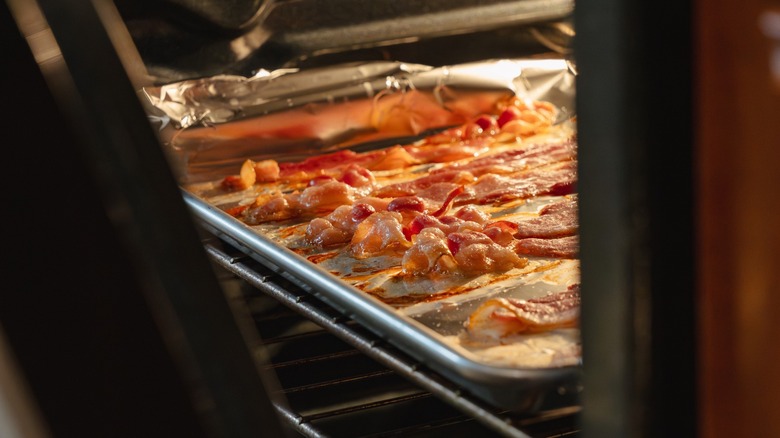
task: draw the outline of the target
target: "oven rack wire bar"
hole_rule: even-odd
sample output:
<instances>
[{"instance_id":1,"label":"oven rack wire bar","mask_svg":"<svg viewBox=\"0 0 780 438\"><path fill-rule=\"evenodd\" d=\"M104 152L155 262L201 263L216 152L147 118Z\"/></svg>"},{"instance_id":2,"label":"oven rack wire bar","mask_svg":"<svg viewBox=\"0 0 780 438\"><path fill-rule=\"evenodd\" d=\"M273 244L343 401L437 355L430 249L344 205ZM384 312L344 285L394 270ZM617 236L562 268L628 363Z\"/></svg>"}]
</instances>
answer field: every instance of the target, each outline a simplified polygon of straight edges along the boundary
<instances>
[{"instance_id":1,"label":"oven rack wire bar","mask_svg":"<svg viewBox=\"0 0 780 438\"><path fill-rule=\"evenodd\" d=\"M206 252L217 265L244 281L257 291L276 300L293 312L307 319L363 354L389 369L501 436L521 438L577 436L580 405L557 407L522 416L494 408L470 396L465 390L450 382L414 359L410 357L313 296L289 283L282 277L227 243L215 238L205 238L204 245ZM311 423L312 418L291 411L288 407L276 404L277 411L296 431L306 436L323 436ZM263 339L264 343L281 341L281 338ZM278 368L290 365L284 362L269 367ZM534 433L524 430L531 428L547 431ZM307 360L319 360L324 359L316 356Z\"/></svg>"}]
</instances>

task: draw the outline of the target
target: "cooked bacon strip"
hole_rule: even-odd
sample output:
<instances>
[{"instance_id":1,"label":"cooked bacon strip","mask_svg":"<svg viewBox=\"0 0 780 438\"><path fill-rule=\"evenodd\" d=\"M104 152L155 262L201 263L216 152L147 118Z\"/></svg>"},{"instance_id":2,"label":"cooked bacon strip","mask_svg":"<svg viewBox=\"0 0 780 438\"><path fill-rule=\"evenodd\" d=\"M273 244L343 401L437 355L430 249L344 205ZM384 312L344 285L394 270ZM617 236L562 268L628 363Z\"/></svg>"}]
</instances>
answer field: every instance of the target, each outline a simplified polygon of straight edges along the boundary
<instances>
[{"instance_id":1,"label":"cooked bacon strip","mask_svg":"<svg viewBox=\"0 0 780 438\"><path fill-rule=\"evenodd\" d=\"M478 307L470 316L466 325L467 334L475 338L497 339L511 335L529 333L537 333L562 328L576 327L579 319L580 295L579 285L573 285L566 291L552 294L539 298L527 300L520 300L509 298L490 299Z\"/></svg>"},{"instance_id":2,"label":"cooked bacon strip","mask_svg":"<svg viewBox=\"0 0 780 438\"><path fill-rule=\"evenodd\" d=\"M223 179L221 183L222 188L229 191L244 190L255 184L257 178L255 168L255 162L251 160L245 160L241 167L239 175L231 175Z\"/></svg>"},{"instance_id":3,"label":"cooked bacon strip","mask_svg":"<svg viewBox=\"0 0 780 438\"><path fill-rule=\"evenodd\" d=\"M257 181L274 181L279 179L290 181L304 181L320 175L331 175L338 172L346 166L357 165L372 170L389 170L403 168L413 164L430 163L441 163L479 156L488 151L490 142L487 138L478 141L462 142L450 145L417 145L397 146L389 149L359 153L349 150L344 150L312 157L296 162L285 162L277 163L273 160L265 160L257 170L260 177Z\"/></svg>"},{"instance_id":4,"label":"cooked bacon strip","mask_svg":"<svg viewBox=\"0 0 780 438\"><path fill-rule=\"evenodd\" d=\"M511 248L506 248L496 243L483 233L468 230L461 232L455 232L447 235L447 245L450 251L455 257L461 272L467 275L479 275L491 272L504 272L517 267L523 267L528 263L528 259L520 258Z\"/></svg>"},{"instance_id":5,"label":"cooked bacon strip","mask_svg":"<svg viewBox=\"0 0 780 438\"><path fill-rule=\"evenodd\" d=\"M515 175L507 176L502 176L490 174L484 175L471 187L473 191L471 199L462 197L455 202L472 202L487 204L544 195L553 194L554 189L563 184L573 188L573 183L576 179L576 162L572 161L557 164L549 167L535 169ZM570 193L556 193L561 195Z\"/></svg>"},{"instance_id":6,"label":"cooked bacon strip","mask_svg":"<svg viewBox=\"0 0 780 438\"><path fill-rule=\"evenodd\" d=\"M577 233L578 227L577 204L576 198L567 198L561 201L544 206L539 212L539 216L531 219L518 221L516 230L514 236L519 239L532 237L537 238L553 238L573 235Z\"/></svg>"},{"instance_id":7,"label":"cooked bacon strip","mask_svg":"<svg viewBox=\"0 0 780 438\"><path fill-rule=\"evenodd\" d=\"M518 228L517 223L501 220L486 224L482 232L487 235L492 240L502 246L508 246L516 241L514 234Z\"/></svg>"},{"instance_id":8,"label":"cooked bacon strip","mask_svg":"<svg viewBox=\"0 0 780 438\"><path fill-rule=\"evenodd\" d=\"M458 269L457 264L446 243L446 237L444 233L441 229L431 227L421 230L421 232L415 236L413 244L404 254L402 261L402 265L403 273L414 275L445 274L457 273Z\"/></svg>"},{"instance_id":9,"label":"cooked bacon strip","mask_svg":"<svg viewBox=\"0 0 780 438\"><path fill-rule=\"evenodd\" d=\"M494 142L493 138L483 138L461 141L447 145L411 145L404 147L407 153L419 162L426 163L441 163L450 162L467 158L473 158L482 155L490 150L490 144Z\"/></svg>"},{"instance_id":10,"label":"cooked bacon strip","mask_svg":"<svg viewBox=\"0 0 780 438\"><path fill-rule=\"evenodd\" d=\"M374 175L368 170L356 164L349 164L343 171L337 180L345 183L367 194L372 190L376 182Z\"/></svg>"},{"instance_id":11,"label":"cooked bacon strip","mask_svg":"<svg viewBox=\"0 0 780 438\"><path fill-rule=\"evenodd\" d=\"M433 171L432 173L450 172L459 170L469 172L475 176L479 176L490 173L495 174L508 174L550 163L575 160L577 144L572 138L565 141L558 142L535 144L525 148L510 150L496 154L481 157L465 164L455 163L444 168Z\"/></svg>"},{"instance_id":12,"label":"cooked bacon strip","mask_svg":"<svg viewBox=\"0 0 780 438\"><path fill-rule=\"evenodd\" d=\"M255 225L263 222L272 221L285 220L300 215L301 210L299 193L285 195L279 194L258 197L253 205L242 211L240 218L246 223L250 225Z\"/></svg>"},{"instance_id":13,"label":"cooked bacon strip","mask_svg":"<svg viewBox=\"0 0 780 438\"><path fill-rule=\"evenodd\" d=\"M474 222L483 225L487 223L490 218L490 215L471 205L466 205L453 213L451 217L465 221ZM448 220L446 216L441 218L444 221Z\"/></svg>"},{"instance_id":14,"label":"cooked bacon strip","mask_svg":"<svg viewBox=\"0 0 780 438\"><path fill-rule=\"evenodd\" d=\"M356 190L345 183L336 181L330 181L308 187L300 193L267 195L262 195L257 198L254 204L242 212L241 219L248 224L255 225L263 222L285 220L306 215L326 213L334 210L342 205L351 205L358 194Z\"/></svg>"},{"instance_id":15,"label":"cooked bacon strip","mask_svg":"<svg viewBox=\"0 0 780 438\"><path fill-rule=\"evenodd\" d=\"M432 226L423 229L413 237L413 246L405 252L402 264L404 273L413 275L444 274L460 273L469 276L473 276L497 272L502 272L527 265L527 259L521 258L511 249L500 246L485 235L472 229L459 227L457 231L449 232L442 228ZM462 221L463 225L476 223Z\"/></svg>"},{"instance_id":16,"label":"cooked bacon strip","mask_svg":"<svg viewBox=\"0 0 780 438\"><path fill-rule=\"evenodd\" d=\"M316 218L311 221L307 227L306 234L306 240L311 244L318 247L329 247L346 243L350 241L358 226L361 222L377 211L375 207L367 203L357 203L351 206L349 205L344 205L337 208L330 214L323 218Z\"/></svg>"},{"instance_id":17,"label":"cooked bacon strip","mask_svg":"<svg viewBox=\"0 0 780 438\"><path fill-rule=\"evenodd\" d=\"M425 190L438 185L445 184L448 188L447 193L459 185L472 183L476 180L471 173L457 170L449 172L441 172L434 174L428 175L409 181L387 185L376 190L373 195L380 197L394 197L420 195L418 194Z\"/></svg>"},{"instance_id":18,"label":"cooked bacon strip","mask_svg":"<svg viewBox=\"0 0 780 438\"><path fill-rule=\"evenodd\" d=\"M324 174L326 170L338 170L351 164L363 166L377 161L385 152L379 151L360 154L350 150L342 150L335 152L316 156L308 158L302 161L294 162L282 162L278 164L279 168L279 178L286 180L306 180Z\"/></svg>"},{"instance_id":19,"label":"cooked bacon strip","mask_svg":"<svg viewBox=\"0 0 780 438\"><path fill-rule=\"evenodd\" d=\"M446 214L451 208L454 199L459 195L465 191L464 186L461 185L450 191L439 209L432 213L431 215L435 217L440 217Z\"/></svg>"},{"instance_id":20,"label":"cooked bacon strip","mask_svg":"<svg viewBox=\"0 0 780 438\"><path fill-rule=\"evenodd\" d=\"M387 207L387 211L396 211L400 212L409 211L423 213L427 211L428 207L426 203L422 198L415 196L401 196L390 201Z\"/></svg>"},{"instance_id":21,"label":"cooked bacon strip","mask_svg":"<svg viewBox=\"0 0 780 438\"><path fill-rule=\"evenodd\" d=\"M472 206L465 206L456 211L450 216L437 217L427 214L418 215L405 226L404 232L408 239L427 228L436 228L444 232L445 237L450 233L467 230L482 231L482 226L489 220L489 215L479 210Z\"/></svg>"},{"instance_id":22,"label":"cooked bacon strip","mask_svg":"<svg viewBox=\"0 0 780 438\"><path fill-rule=\"evenodd\" d=\"M354 257L362 259L387 253L392 253L409 248L411 244L406 238L403 232L401 223L402 215L397 212L381 211L373 214L359 224L351 240L351 252Z\"/></svg>"},{"instance_id":23,"label":"cooked bacon strip","mask_svg":"<svg viewBox=\"0 0 780 438\"><path fill-rule=\"evenodd\" d=\"M385 170L402 169L413 165L422 163L421 159L410 154L405 147L395 146L386 150L384 154L379 157L376 161L367 166L371 170Z\"/></svg>"},{"instance_id":24,"label":"cooked bacon strip","mask_svg":"<svg viewBox=\"0 0 780 438\"><path fill-rule=\"evenodd\" d=\"M270 221L285 220L303 216L330 212L345 204L351 206L356 199L371 192L375 184L374 174L364 168L355 164L350 164L343 168L337 178L326 175L318 175L310 180L307 187L299 193L268 195L262 195L257 198L253 206L244 211L242 217L247 223L252 225Z\"/></svg>"},{"instance_id":25,"label":"cooked bacon strip","mask_svg":"<svg viewBox=\"0 0 780 438\"><path fill-rule=\"evenodd\" d=\"M434 203L442 203L450 192L460 185L464 185L464 192L455 199L454 205L473 203L485 204L548 194L555 195L563 195L573 193L576 188L576 144L573 139L561 143L542 144L525 149L509 151L492 156L483 157L464 165L450 165L413 180L388 185L375 190L374 195L380 197L418 196Z\"/></svg>"},{"instance_id":26,"label":"cooked bacon strip","mask_svg":"<svg viewBox=\"0 0 780 438\"><path fill-rule=\"evenodd\" d=\"M577 235L550 239L528 238L518 240L513 244L515 252L519 255L564 258L576 258L579 251L579 240Z\"/></svg>"}]
</instances>

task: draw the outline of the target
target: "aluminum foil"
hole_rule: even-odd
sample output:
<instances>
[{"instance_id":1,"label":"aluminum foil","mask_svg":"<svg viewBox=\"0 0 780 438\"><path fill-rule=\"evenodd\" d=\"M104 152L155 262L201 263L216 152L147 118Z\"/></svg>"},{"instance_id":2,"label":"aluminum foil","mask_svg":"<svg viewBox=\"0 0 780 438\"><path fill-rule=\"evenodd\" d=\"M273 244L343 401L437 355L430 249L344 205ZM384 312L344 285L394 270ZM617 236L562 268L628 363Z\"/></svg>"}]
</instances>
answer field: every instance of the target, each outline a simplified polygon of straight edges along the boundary
<instances>
[{"instance_id":1,"label":"aluminum foil","mask_svg":"<svg viewBox=\"0 0 780 438\"><path fill-rule=\"evenodd\" d=\"M574 113L575 70L571 62L563 59L502 59L434 68L430 66L397 62L375 62L348 64L310 70L293 70L261 71L252 77L218 76L146 88L142 90L151 120L158 125L163 144L181 184L212 180L235 172L244 160L273 158L280 161L301 159L309 155L346 148L362 150L408 142L437 130L460 124L477 115L491 111L497 101L511 95L552 102L561 110L562 117L569 117Z\"/></svg>"}]
</instances>

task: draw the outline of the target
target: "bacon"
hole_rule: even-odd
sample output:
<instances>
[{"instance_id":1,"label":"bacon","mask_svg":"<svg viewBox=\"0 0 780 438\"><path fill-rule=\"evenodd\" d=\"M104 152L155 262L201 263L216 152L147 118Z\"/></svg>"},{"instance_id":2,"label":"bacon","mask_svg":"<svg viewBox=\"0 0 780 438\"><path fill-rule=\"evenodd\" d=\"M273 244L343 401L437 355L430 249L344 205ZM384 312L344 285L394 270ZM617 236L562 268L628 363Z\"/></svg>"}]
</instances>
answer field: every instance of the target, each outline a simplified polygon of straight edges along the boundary
<instances>
[{"instance_id":1,"label":"bacon","mask_svg":"<svg viewBox=\"0 0 780 438\"><path fill-rule=\"evenodd\" d=\"M387 211L413 211L422 213L427 210L427 206L424 200L416 196L402 196L391 200L387 207Z\"/></svg>"},{"instance_id":2,"label":"bacon","mask_svg":"<svg viewBox=\"0 0 780 438\"><path fill-rule=\"evenodd\" d=\"M461 208L453 213L452 217L455 218L466 221L475 222L481 225L483 225L489 220L490 216L486 213L471 205L468 205Z\"/></svg>"},{"instance_id":3,"label":"bacon","mask_svg":"<svg viewBox=\"0 0 780 438\"><path fill-rule=\"evenodd\" d=\"M538 333L555 329L576 327L579 319L580 295L579 285L571 285L567 291L555 293L539 298L524 300L505 298L490 299L478 307L470 316L466 324L467 333L474 338L499 339L511 335L531 333Z\"/></svg>"},{"instance_id":4,"label":"bacon","mask_svg":"<svg viewBox=\"0 0 780 438\"><path fill-rule=\"evenodd\" d=\"M452 232L447 235L447 243L448 247L453 254L457 254L461 249L463 247L475 244L488 244L493 243L491 239L483 233L471 231L473 232Z\"/></svg>"},{"instance_id":5,"label":"bacon","mask_svg":"<svg viewBox=\"0 0 780 438\"><path fill-rule=\"evenodd\" d=\"M374 162L366 166L371 170L385 170L402 169L409 166L422 163L421 159L415 157L406 150L408 149L400 146L394 146L388 150Z\"/></svg>"},{"instance_id":6,"label":"bacon","mask_svg":"<svg viewBox=\"0 0 780 438\"><path fill-rule=\"evenodd\" d=\"M340 206L327 216L323 218L315 218L309 222L306 232L306 241L311 245L322 248L335 246L347 243L351 241L359 223L366 219L375 212L387 210L389 200L369 197L357 199L354 205L344 205Z\"/></svg>"},{"instance_id":7,"label":"bacon","mask_svg":"<svg viewBox=\"0 0 780 438\"><path fill-rule=\"evenodd\" d=\"M490 151L489 145L495 140L485 137L485 138L471 139L448 145L417 145L405 147L406 152L420 162L429 163L441 163L476 157Z\"/></svg>"},{"instance_id":8,"label":"bacon","mask_svg":"<svg viewBox=\"0 0 780 438\"><path fill-rule=\"evenodd\" d=\"M297 181L306 180L324 174L332 174L347 166L356 165L371 170L388 170L404 168L412 164L433 163L441 163L479 156L489 151L489 145L492 139L483 139L449 145L418 145L396 146L391 149L359 153L349 150L343 150L327 154L310 157L302 161L277 163L273 160L263 161L265 169L260 172L263 176L261 181L274 181L280 179L290 181Z\"/></svg>"},{"instance_id":9,"label":"bacon","mask_svg":"<svg viewBox=\"0 0 780 438\"><path fill-rule=\"evenodd\" d=\"M470 172L455 171L450 172L441 172L423 177L410 181L392 184L380 188L374 192L374 195L380 197L394 197L418 195L421 192L434 186L444 184L448 187L447 193L459 185L471 183L475 181L474 177Z\"/></svg>"},{"instance_id":10,"label":"bacon","mask_svg":"<svg viewBox=\"0 0 780 438\"><path fill-rule=\"evenodd\" d=\"M334 182L336 181L309 187L302 191L300 195L300 204L303 211L309 213L314 213L320 211L331 211L342 205L351 204L354 200L354 192L350 186L342 182Z\"/></svg>"},{"instance_id":11,"label":"bacon","mask_svg":"<svg viewBox=\"0 0 780 438\"><path fill-rule=\"evenodd\" d=\"M310 157L302 161L294 162L283 162L278 164L280 172L279 178L287 180L306 180L322 174L329 169L339 169L351 164L362 165L373 163L385 152L381 151L359 154L350 150L342 150L336 152Z\"/></svg>"},{"instance_id":12,"label":"bacon","mask_svg":"<svg viewBox=\"0 0 780 438\"><path fill-rule=\"evenodd\" d=\"M387 210L389 204L391 200L385 198L371 197L362 197L357 200L356 203L360 203L367 204L374 208L376 211L380 211Z\"/></svg>"},{"instance_id":13,"label":"bacon","mask_svg":"<svg viewBox=\"0 0 780 438\"><path fill-rule=\"evenodd\" d=\"M250 225L255 225L263 222L285 220L300 215L300 194L290 194L286 195L259 196L253 205L242 212L244 222Z\"/></svg>"},{"instance_id":14,"label":"bacon","mask_svg":"<svg viewBox=\"0 0 780 438\"><path fill-rule=\"evenodd\" d=\"M416 275L437 274L449 274L457 272L457 263L448 248L446 242L446 237L443 231L437 228L427 228L422 230L419 234L415 236L412 247L405 252L402 261L402 269L404 274Z\"/></svg>"},{"instance_id":15,"label":"bacon","mask_svg":"<svg viewBox=\"0 0 780 438\"><path fill-rule=\"evenodd\" d=\"M352 255L359 259L362 259L387 253L394 253L408 248L412 245L406 238L403 232L401 221L402 217L400 213L396 212L381 211L373 214L359 224L351 240L351 251Z\"/></svg>"},{"instance_id":16,"label":"bacon","mask_svg":"<svg viewBox=\"0 0 780 438\"><path fill-rule=\"evenodd\" d=\"M551 194L554 188L563 183L572 184L576 179L576 162L563 162L550 167L534 169L517 175L503 176L490 174L484 175L472 186L473 194L471 199L462 199L462 202L477 202L481 204L488 204Z\"/></svg>"},{"instance_id":17,"label":"bacon","mask_svg":"<svg viewBox=\"0 0 780 438\"><path fill-rule=\"evenodd\" d=\"M507 247L515 242L514 234L518 224L506 221L497 221L485 225L483 232L486 235L493 241L502 246Z\"/></svg>"},{"instance_id":18,"label":"bacon","mask_svg":"<svg viewBox=\"0 0 780 438\"><path fill-rule=\"evenodd\" d=\"M511 249L500 246L494 242L485 234L473 231L464 231L447 234L447 247L454 256L462 273L469 275L479 275L492 272L504 272L517 267L521 267L527 264L527 259L521 258Z\"/></svg>"},{"instance_id":19,"label":"bacon","mask_svg":"<svg viewBox=\"0 0 780 438\"><path fill-rule=\"evenodd\" d=\"M447 230L448 226L444 224L439 220L431 215L423 214L414 218L403 230L406 237L411 240L413 236L420 233L424 228L437 228L441 230Z\"/></svg>"},{"instance_id":20,"label":"bacon","mask_svg":"<svg viewBox=\"0 0 780 438\"><path fill-rule=\"evenodd\" d=\"M221 183L223 189L231 191L244 190L254 185L256 181L255 162L251 160L245 160L240 170L240 174L238 176L234 175L227 176Z\"/></svg>"},{"instance_id":21,"label":"bacon","mask_svg":"<svg viewBox=\"0 0 780 438\"><path fill-rule=\"evenodd\" d=\"M465 191L464 186L460 185L449 192L443 202L439 209L432 213L432 216L436 217L440 217L446 214L450 209L452 205L453 200L459 195Z\"/></svg>"},{"instance_id":22,"label":"bacon","mask_svg":"<svg viewBox=\"0 0 780 438\"><path fill-rule=\"evenodd\" d=\"M560 195L573 193L576 188L576 142L572 139L564 142L538 144L522 150L513 150L477 159L468 164L453 164L434 171L422 177L409 181L387 185L376 190L373 195L381 197L417 196L434 203L443 203L448 195L460 185L464 185L464 190L454 201L455 205L474 203L486 204L549 194Z\"/></svg>"},{"instance_id":23,"label":"bacon","mask_svg":"<svg viewBox=\"0 0 780 438\"><path fill-rule=\"evenodd\" d=\"M469 276L473 276L496 272L504 272L517 267L521 267L527 265L527 260L519 257L512 250L496 244L487 236L470 228L479 226L474 222L467 222L459 220L459 225L449 225L443 224L431 216L427 216L435 222L421 230L412 239L413 245L404 255L402 265L404 274L418 275L425 274L459 273Z\"/></svg>"},{"instance_id":24,"label":"bacon","mask_svg":"<svg viewBox=\"0 0 780 438\"><path fill-rule=\"evenodd\" d=\"M343 182L329 181L321 184L310 186L299 193L266 195L258 196L253 205L245 210L242 217L245 222L251 225L272 221L285 220L309 214L318 214L332 211L342 205L351 205L355 199L356 190Z\"/></svg>"},{"instance_id":25,"label":"bacon","mask_svg":"<svg viewBox=\"0 0 780 438\"><path fill-rule=\"evenodd\" d=\"M450 128L429 136L424 139L422 143L423 146L432 145L441 146L453 144L461 144L466 140L471 140L481 135L484 136L495 132L498 127L494 117L487 115L481 115L473 122L468 122L461 125Z\"/></svg>"},{"instance_id":26,"label":"bacon","mask_svg":"<svg viewBox=\"0 0 780 438\"><path fill-rule=\"evenodd\" d=\"M256 182L270 182L277 181L280 175L280 171L279 164L274 160L262 160L254 163L254 169L256 178Z\"/></svg>"},{"instance_id":27,"label":"bacon","mask_svg":"<svg viewBox=\"0 0 780 438\"><path fill-rule=\"evenodd\" d=\"M577 233L578 227L577 204L576 198L568 198L562 201L544 206L539 212L539 216L535 218L517 222L517 226L514 236L518 238L527 238L531 237L540 238L553 238L573 235Z\"/></svg>"},{"instance_id":28,"label":"bacon","mask_svg":"<svg viewBox=\"0 0 780 438\"><path fill-rule=\"evenodd\" d=\"M559 142L535 144L521 149L514 149L496 154L484 156L465 164L455 163L445 168L433 171L432 173L450 172L458 170L467 171L475 176L479 176L490 173L497 174L509 174L551 163L574 160L576 156L576 143L572 138L565 141Z\"/></svg>"},{"instance_id":29,"label":"bacon","mask_svg":"<svg viewBox=\"0 0 780 438\"><path fill-rule=\"evenodd\" d=\"M514 249L517 254L521 255L547 257L566 258L576 258L579 251L579 240L577 235L550 239L532 238L521 239L514 242Z\"/></svg>"},{"instance_id":30,"label":"bacon","mask_svg":"<svg viewBox=\"0 0 780 438\"><path fill-rule=\"evenodd\" d=\"M337 222L330 221L328 218L316 218L309 222L306 232L306 240L311 244L320 247L327 247L344 244L351 239L351 234L348 230L337 227Z\"/></svg>"},{"instance_id":31,"label":"bacon","mask_svg":"<svg viewBox=\"0 0 780 438\"><path fill-rule=\"evenodd\" d=\"M311 244L320 247L326 247L338 245L346 243L350 241L357 228L358 224L377 211L371 204L361 203L357 203L352 206L344 205L337 208L330 214L323 218L316 218L311 221L307 227L306 234L306 240Z\"/></svg>"},{"instance_id":32,"label":"bacon","mask_svg":"<svg viewBox=\"0 0 780 438\"><path fill-rule=\"evenodd\" d=\"M464 231L480 231L482 226L476 222L463 220L453 216L446 216L439 218L426 214L416 216L403 230L409 240L413 236L419 233L426 228L437 228L444 232L445 236L455 232Z\"/></svg>"},{"instance_id":33,"label":"bacon","mask_svg":"<svg viewBox=\"0 0 780 438\"><path fill-rule=\"evenodd\" d=\"M358 165L353 163L346 168L339 177L338 180L347 184L352 187L362 189L366 189L370 190L374 185L376 181L374 175L368 170Z\"/></svg>"}]
</instances>

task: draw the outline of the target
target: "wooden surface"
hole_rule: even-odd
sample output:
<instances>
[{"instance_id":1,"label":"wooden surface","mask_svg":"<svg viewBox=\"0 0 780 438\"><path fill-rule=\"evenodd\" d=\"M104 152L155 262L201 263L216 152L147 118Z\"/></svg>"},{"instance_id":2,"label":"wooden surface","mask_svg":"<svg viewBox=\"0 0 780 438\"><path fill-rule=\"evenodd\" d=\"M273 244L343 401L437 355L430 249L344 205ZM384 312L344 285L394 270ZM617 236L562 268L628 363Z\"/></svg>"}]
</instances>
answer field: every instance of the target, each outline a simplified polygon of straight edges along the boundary
<instances>
[{"instance_id":1,"label":"wooden surface","mask_svg":"<svg viewBox=\"0 0 780 438\"><path fill-rule=\"evenodd\" d=\"M770 41L759 26L759 16L770 9L780 10L780 2L764 0L700 0L695 4L696 110L696 145L699 199L699 274L700 326L699 355L701 410L700 429L704 437L780 437L780 89L770 73Z\"/></svg>"}]
</instances>

